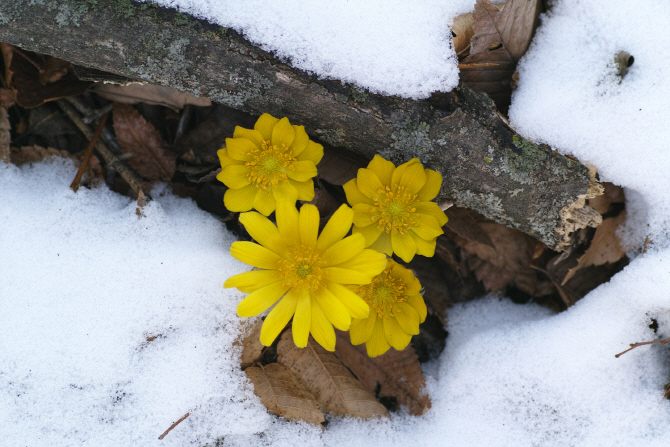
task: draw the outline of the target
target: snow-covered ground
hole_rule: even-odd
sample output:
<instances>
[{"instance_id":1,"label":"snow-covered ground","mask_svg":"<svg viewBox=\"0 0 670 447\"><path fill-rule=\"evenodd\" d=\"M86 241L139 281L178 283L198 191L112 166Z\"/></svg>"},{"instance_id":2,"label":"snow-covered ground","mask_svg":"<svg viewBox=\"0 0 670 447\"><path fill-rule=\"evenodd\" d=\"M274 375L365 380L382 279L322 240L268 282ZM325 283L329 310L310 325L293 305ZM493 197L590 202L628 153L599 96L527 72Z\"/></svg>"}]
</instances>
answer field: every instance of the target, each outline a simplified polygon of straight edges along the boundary
<instances>
[{"instance_id":1,"label":"snow-covered ground","mask_svg":"<svg viewBox=\"0 0 670 447\"><path fill-rule=\"evenodd\" d=\"M509 300L489 297L460 305L450 311L447 346L440 358L424 366L434 407L420 418L397 413L386 423L333 418L324 431L271 417L254 394L237 365L238 351L230 346L241 328L234 309L242 294L221 288L224 278L247 269L227 254L233 238L216 219L166 192L148 207L145 218L137 219L134 203L102 187L72 193L68 187L76 169L66 161L54 160L20 168L0 165L0 446L198 446L224 437L223 446L336 446L667 446L670 441L670 401L662 399L663 385L670 380L670 352L667 347L641 347L617 359L613 357L631 342L654 339L649 319L658 318L660 335L670 337L670 198L670 78L670 3L661 1L559 0L544 22L520 67L521 79L510 110L511 121L521 133L596 166L603 180L625 186L630 218L622 234L633 255L647 235L655 242L649 251L634 258L627 268L560 315L534 305L513 305ZM211 8L213 21L230 9L230 21L256 41L318 72L391 93L421 96L428 90L452 85L456 67L444 39L444 26L457 14L473 7L474 1L371 2L238 2L160 1L205 15ZM406 66L417 72L402 86L403 74L389 82L382 74L403 65L402 51L388 48L405 43L410 42L404 51L423 50ZM616 78L612 56L622 49L635 56L635 63L621 82ZM349 57L329 48L330 42L344 39L361 54ZM161 441L156 438L187 411L191 415ZM342 12L330 27L321 10Z\"/></svg>"}]
</instances>

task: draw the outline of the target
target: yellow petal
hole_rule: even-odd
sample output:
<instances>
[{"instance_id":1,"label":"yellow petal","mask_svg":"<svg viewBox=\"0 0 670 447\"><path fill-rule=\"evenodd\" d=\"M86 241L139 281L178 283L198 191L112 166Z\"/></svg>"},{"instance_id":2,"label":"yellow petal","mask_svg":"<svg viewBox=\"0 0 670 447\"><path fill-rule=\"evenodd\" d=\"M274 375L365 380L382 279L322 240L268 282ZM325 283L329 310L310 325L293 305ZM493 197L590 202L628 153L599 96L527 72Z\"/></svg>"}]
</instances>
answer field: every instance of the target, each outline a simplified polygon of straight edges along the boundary
<instances>
[{"instance_id":1,"label":"yellow petal","mask_svg":"<svg viewBox=\"0 0 670 447\"><path fill-rule=\"evenodd\" d=\"M372 336L373 331L377 318L376 312L375 312L367 318L363 319L354 319L349 330L351 343L354 345L358 345L367 342Z\"/></svg>"},{"instance_id":2,"label":"yellow petal","mask_svg":"<svg viewBox=\"0 0 670 447\"><path fill-rule=\"evenodd\" d=\"M227 155L231 158L236 160L247 161L251 160L252 158L251 152L257 149L255 144L251 141L245 138L226 138L226 145Z\"/></svg>"},{"instance_id":3,"label":"yellow petal","mask_svg":"<svg viewBox=\"0 0 670 447\"><path fill-rule=\"evenodd\" d=\"M273 127L280 120L274 117L269 114L265 113L259 117L258 121L254 124L254 130L258 131L262 136L263 140L271 140Z\"/></svg>"},{"instance_id":4,"label":"yellow petal","mask_svg":"<svg viewBox=\"0 0 670 447\"><path fill-rule=\"evenodd\" d=\"M310 331L315 341L321 345L325 349L331 352L335 350L336 338L334 330L332 325L329 321L324 312L317 302L312 302L311 308L312 312L312 318Z\"/></svg>"},{"instance_id":5,"label":"yellow petal","mask_svg":"<svg viewBox=\"0 0 670 447\"><path fill-rule=\"evenodd\" d=\"M230 252L231 256L249 265L264 269L278 269L278 263L282 258L277 254L262 246L252 242L244 241L236 241L231 245Z\"/></svg>"},{"instance_id":6,"label":"yellow petal","mask_svg":"<svg viewBox=\"0 0 670 447\"><path fill-rule=\"evenodd\" d=\"M393 171L395 170L395 165L391 162L386 160L379 155L375 155L371 162L369 163L368 168L372 170L377 176L383 185L391 185Z\"/></svg>"},{"instance_id":7,"label":"yellow petal","mask_svg":"<svg viewBox=\"0 0 670 447\"><path fill-rule=\"evenodd\" d=\"M384 187L377 176L372 170L362 168L358 170L357 181L357 186L360 191L366 196L374 199L380 195L384 191Z\"/></svg>"},{"instance_id":8,"label":"yellow petal","mask_svg":"<svg viewBox=\"0 0 670 447\"><path fill-rule=\"evenodd\" d=\"M246 176L248 169L244 165L232 164L222 169L222 171L215 177L229 188L234 189L240 189L250 184L249 180Z\"/></svg>"},{"instance_id":9,"label":"yellow petal","mask_svg":"<svg viewBox=\"0 0 670 447\"><path fill-rule=\"evenodd\" d=\"M307 147L309 142L309 138L307 134L304 129L304 126L298 126L294 125L293 128L295 132L295 137L292 144L290 148L294 157L296 157L304 151Z\"/></svg>"},{"instance_id":10,"label":"yellow petal","mask_svg":"<svg viewBox=\"0 0 670 447\"><path fill-rule=\"evenodd\" d=\"M293 162L293 169L284 169L283 172L291 179L298 181L306 181L316 176L317 170L315 164L310 160L301 161Z\"/></svg>"},{"instance_id":11,"label":"yellow petal","mask_svg":"<svg viewBox=\"0 0 670 447\"><path fill-rule=\"evenodd\" d=\"M235 287L247 293L250 293L268 285L281 280L282 278L278 270L253 270L251 271L235 275L227 279L224 283L224 288L230 288Z\"/></svg>"},{"instance_id":12,"label":"yellow petal","mask_svg":"<svg viewBox=\"0 0 670 447\"><path fill-rule=\"evenodd\" d=\"M406 303L401 302L394 305L394 315L399 325L406 334L413 335L419 334L419 330L420 318L418 312L413 307Z\"/></svg>"},{"instance_id":13,"label":"yellow petal","mask_svg":"<svg viewBox=\"0 0 670 447\"><path fill-rule=\"evenodd\" d=\"M386 352L390 347L386 339L384 332L383 323L383 319L375 319L375 324L370 338L366 345L367 352L369 357L375 357L380 355Z\"/></svg>"},{"instance_id":14,"label":"yellow petal","mask_svg":"<svg viewBox=\"0 0 670 447\"><path fill-rule=\"evenodd\" d=\"M351 317L347 309L327 288L322 286L317 291L314 296L318 304L330 323L338 329L345 331L349 330L351 323Z\"/></svg>"},{"instance_id":15,"label":"yellow petal","mask_svg":"<svg viewBox=\"0 0 670 447\"><path fill-rule=\"evenodd\" d=\"M389 256L393 255L393 250L391 236L390 234L384 231L380 231L379 237L367 248L369 248L378 252L383 253ZM356 228L353 229L356 230Z\"/></svg>"},{"instance_id":16,"label":"yellow petal","mask_svg":"<svg viewBox=\"0 0 670 447\"><path fill-rule=\"evenodd\" d=\"M385 254L369 249L365 249L353 258L333 267L336 267L355 271L372 277L381 273L387 267L387 258ZM345 281L337 281L344 284L348 283Z\"/></svg>"},{"instance_id":17,"label":"yellow petal","mask_svg":"<svg viewBox=\"0 0 670 447\"><path fill-rule=\"evenodd\" d=\"M293 142L295 138L295 131L293 127L289 122L288 118L284 117L277 122L274 126L272 130L272 134L271 141L273 146L289 148Z\"/></svg>"},{"instance_id":18,"label":"yellow petal","mask_svg":"<svg viewBox=\"0 0 670 447\"><path fill-rule=\"evenodd\" d=\"M420 214L424 214L432 216L436 218L440 227L444 226L448 221L447 217L443 211L439 207L436 203L432 202L420 202L414 205L416 210L415 213Z\"/></svg>"},{"instance_id":19,"label":"yellow petal","mask_svg":"<svg viewBox=\"0 0 670 447\"><path fill-rule=\"evenodd\" d=\"M299 217L299 224L300 240L303 245L314 247L316 244L320 219L318 210L315 205L306 204L301 207Z\"/></svg>"},{"instance_id":20,"label":"yellow petal","mask_svg":"<svg viewBox=\"0 0 670 447\"><path fill-rule=\"evenodd\" d=\"M436 238L428 240L422 238L415 234L414 232L410 231L409 233L413 238L417 248L417 254L422 256L429 257L433 257L435 253L436 243Z\"/></svg>"},{"instance_id":21,"label":"yellow petal","mask_svg":"<svg viewBox=\"0 0 670 447\"><path fill-rule=\"evenodd\" d=\"M356 227L366 227L372 224L377 222L381 217L378 208L371 206L367 204L359 203L353 206L354 216L354 220L353 222Z\"/></svg>"},{"instance_id":22,"label":"yellow petal","mask_svg":"<svg viewBox=\"0 0 670 447\"><path fill-rule=\"evenodd\" d=\"M343 285L330 281L326 281L326 285L332 294L343 304L350 314L352 318L362 319L367 318L370 312L369 305L358 295Z\"/></svg>"},{"instance_id":23,"label":"yellow petal","mask_svg":"<svg viewBox=\"0 0 670 447\"><path fill-rule=\"evenodd\" d=\"M217 151L217 152L222 168L224 168L229 165L234 164L240 165L243 164L243 161L233 159L227 155L227 151L226 148L223 148Z\"/></svg>"},{"instance_id":24,"label":"yellow petal","mask_svg":"<svg viewBox=\"0 0 670 447\"><path fill-rule=\"evenodd\" d=\"M366 284L370 283L372 279L372 275L370 275L353 270L336 267L327 267L322 269L324 279L343 284Z\"/></svg>"},{"instance_id":25,"label":"yellow petal","mask_svg":"<svg viewBox=\"0 0 670 447\"><path fill-rule=\"evenodd\" d=\"M298 192L292 184L288 182L280 182L276 185L273 185L272 192L276 202L278 202L284 198L290 202L295 203L298 199Z\"/></svg>"},{"instance_id":26,"label":"yellow petal","mask_svg":"<svg viewBox=\"0 0 670 447\"><path fill-rule=\"evenodd\" d=\"M262 214L266 216L270 215L276 208L276 201L273 194L271 189L265 190L259 189L257 187L258 191L253 202L253 207L257 210Z\"/></svg>"},{"instance_id":27,"label":"yellow petal","mask_svg":"<svg viewBox=\"0 0 670 447\"><path fill-rule=\"evenodd\" d=\"M359 203L363 203L371 206L375 203L371 199L363 194L358 187L356 179L352 179L343 185L348 203L353 206Z\"/></svg>"},{"instance_id":28,"label":"yellow petal","mask_svg":"<svg viewBox=\"0 0 670 447\"><path fill-rule=\"evenodd\" d=\"M314 182L310 179L306 181L302 182L294 181L296 180L289 179L289 183L297 190L298 194L298 200L306 201L310 201L314 199L315 195L314 188Z\"/></svg>"},{"instance_id":29,"label":"yellow petal","mask_svg":"<svg viewBox=\"0 0 670 447\"><path fill-rule=\"evenodd\" d=\"M249 185L239 189L228 189L224 195L224 204L227 209L233 212L245 212L251 210L253 206L254 199L258 191L257 187L253 185Z\"/></svg>"},{"instance_id":30,"label":"yellow petal","mask_svg":"<svg viewBox=\"0 0 670 447\"><path fill-rule=\"evenodd\" d=\"M392 177L392 188L398 185L406 169L410 166L416 164L420 164L419 158L414 158L409 161L405 163L398 166L394 171Z\"/></svg>"},{"instance_id":31,"label":"yellow petal","mask_svg":"<svg viewBox=\"0 0 670 447\"><path fill-rule=\"evenodd\" d=\"M295 312L298 299L298 294L295 289L291 289L286 294L269 313L264 321L261 329L260 340L264 346L270 346L281 332L286 326Z\"/></svg>"},{"instance_id":32,"label":"yellow petal","mask_svg":"<svg viewBox=\"0 0 670 447\"><path fill-rule=\"evenodd\" d=\"M237 306L237 315L241 317L250 317L258 315L268 309L287 292L289 288L282 285L281 281L271 284L255 291L243 299Z\"/></svg>"},{"instance_id":33,"label":"yellow petal","mask_svg":"<svg viewBox=\"0 0 670 447\"><path fill-rule=\"evenodd\" d=\"M407 167L400 181L400 185L406 187L411 194L417 194L426 183L426 176L425 171L423 167L420 163L416 163Z\"/></svg>"},{"instance_id":34,"label":"yellow petal","mask_svg":"<svg viewBox=\"0 0 670 447\"><path fill-rule=\"evenodd\" d=\"M403 261L408 262L415 256L417 248L413 238L408 232L402 235L393 231L391 235L391 240L394 253L398 255Z\"/></svg>"},{"instance_id":35,"label":"yellow petal","mask_svg":"<svg viewBox=\"0 0 670 447\"><path fill-rule=\"evenodd\" d=\"M276 226L268 219L255 212L240 214L239 220L253 239L263 246L278 254L286 253L287 248L286 243L282 238Z\"/></svg>"},{"instance_id":36,"label":"yellow petal","mask_svg":"<svg viewBox=\"0 0 670 447\"><path fill-rule=\"evenodd\" d=\"M307 148L303 151L296 157L300 160L308 160L312 161L316 165L318 165L324 155L323 146L314 142L310 140L308 143Z\"/></svg>"},{"instance_id":37,"label":"yellow petal","mask_svg":"<svg viewBox=\"0 0 670 447\"><path fill-rule=\"evenodd\" d=\"M237 125L234 130L233 138L245 138L253 142L258 149L262 149L262 144L264 141L263 137L260 132L256 130L243 128Z\"/></svg>"},{"instance_id":38,"label":"yellow petal","mask_svg":"<svg viewBox=\"0 0 670 447\"><path fill-rule=\"evenodd\" d=\"M418 294L409 294L408 296L407 303L415 309L419 316L419 320L421 324L425 321L427 314L427 308L424 300L422 296Z\"/></svg>"},{"instance_id":39,"label":"yellow petal","mask_svg":"<svg viewBox=\"0 0 670 447\"><path fill-rule=\"evenodd\" d=\"M405 333L395 318L385 316L382 320L383 322L384 332L387 342L394 348L399 351L404 349L411 342L411 335Z\"/></svg>"},{"instance_id":40,"label":"yellow petal","mask_svg":"<svg viewBox=\"0 0 670 447\"><path fill-rule=\"evenodd\" d=\"M294 316L292 328L294 342L297 347L302 348L306 347L310 330L312 313L311 310L311 297L307 288L304 287L299 290L299 295Z\"/></svg>"},{"instance_id":41,"label":"yellow petal","mask_svg":"<svg viewBox=\"0 0 670 447\"><path fill-rule=\"evenodd\" d=\"M323 253L322 261L325 266L331 266L340 264L353 258L361 253L365 247L365 238L359 234L354 234L335 243Z\"/></svg>"},{"instance_id":42,"label":"yellow petal","mask_svg":"<svg viewBox=\"0 0 670 447\"><path fill-rule=\"evenodd\" d=\"M327 249L335 243L343 238L349 231L351 227L354 214L352 210L347 206L343 204L332 215L319 236L317 242L316 249L319 253L323 253Z\"/></svg>"},{"instance_id":43,"label":"yellow petal","mask_svg":"<svg viewBox=\"0 0 670 447\"><path fill-rule=\"evenodd\" d=\"M434 239L438 236L444 233L436 218L430 215L424 214L413 214L412 217L418 226L410 225L410 231L416 233L420 237L427 240Z\"/></svg>"},{"instance_id":44,"label":"yellow petal","mask_svg":"<svg viewBox=\"0 0 670 447\"><path fill-rule=\"evenodd\" d=\"M276 217L278 230L281 235L289 245L298 244L300 240L299 227L299 214L295 206L295 202L291 202L287 200L282 200L277 203Z\"/></svg>"},{"instance_id":45,"label":"yellow petal","mask_svg":"<svg viewBox=\"0 0 670 447\"><path fill-rule=\"evenodd\" d=\"M362 234L366 240L366 246L368 247L372 245L380 236L385 229L377 224L364 227L354 227L353 232L354 233ZM389 249L387 254L390 255L392 254L392 249L389 242ZM390 237L389 240L390 243Z\"/></svg>"},{"instance_id":46,"label":"yellow petal","mask_svg":"<svg viewBox=\"0 0 670 447\"><path fill-rule=\"evenodd\" d=\"M418 193L418 197L420 201L425 202L432 200L436 197L440 190L442 184L443 178L441 174L433 170L427 169L425 170L426 178L426 184L422 187Z\"/></svg>"}]
</instances>

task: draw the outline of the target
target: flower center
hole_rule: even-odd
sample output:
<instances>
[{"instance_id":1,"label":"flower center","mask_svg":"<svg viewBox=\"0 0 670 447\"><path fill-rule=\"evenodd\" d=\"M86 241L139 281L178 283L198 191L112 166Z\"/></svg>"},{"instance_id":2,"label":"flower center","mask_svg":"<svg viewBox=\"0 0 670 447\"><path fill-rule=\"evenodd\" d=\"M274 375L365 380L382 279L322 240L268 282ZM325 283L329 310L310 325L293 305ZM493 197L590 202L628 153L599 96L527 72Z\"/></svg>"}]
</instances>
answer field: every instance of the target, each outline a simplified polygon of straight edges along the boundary
<instances>
[{"instance_id":1,"label":"flower center","mask_svg":"<svg viewBox=\"0 0 670 447\"><path fill-rule=\"evenodd\" d=\"M377 318L381 319L385 313L389 316L393 318L393 307L394 303L403 302L407 299L405 293L406 287L401 278L392 276L391 273L392 268L388 268L373 279L370 284L360 286L358 293L369 305L372 311L377 312Z\"/></svg>"},{"instance_id":2,"label":"flower center","mask_svg":"<svg viewBox=\"0 0 670 447\"><path fill-rule=\"evenodd\" d=\"M282 286L294 289L305 286L314 291L319 287L322 279L321 264L319 254L315 252L312 247L302 245L298 247L289 248L287 256L279 262L279 272L283 280Z\"/></svg>"},{"instance_id":3,"label":"flower center","mask_svg":"<svg viewBox=\"0 0 670 447\"><path fill-rule=\"evenodd\" d=\"M403 234L408 230L410 225L419 226L412 218L411 214L417 211L413 205L418 203L418 196L409 192L408 188L398 185L392 189L388 186L377 191L378 195L373 198L374 205L369 212L376 214L373 220L379 219L378 226L383 228L388 233L392 232Z\"/></svg>"},{"instance_id":4,"label":"flower center","mask_svg":"<svg viewBox=\"0 0 670 447\"><path fill-rule=\"evenodd\" d=\"M293 164L298 159L292 156L292 151L283 144L280 146L271 145L270 139L262 142L261 149L255 148L247 155L252 155L252 160L248 161L244 164L248 171L245 175L251 184L255 184L260 189L266 190L269 185L276 185L281 182L286 182L289 180L284 170L295 170Z\"/></svg>"}]
</instances>

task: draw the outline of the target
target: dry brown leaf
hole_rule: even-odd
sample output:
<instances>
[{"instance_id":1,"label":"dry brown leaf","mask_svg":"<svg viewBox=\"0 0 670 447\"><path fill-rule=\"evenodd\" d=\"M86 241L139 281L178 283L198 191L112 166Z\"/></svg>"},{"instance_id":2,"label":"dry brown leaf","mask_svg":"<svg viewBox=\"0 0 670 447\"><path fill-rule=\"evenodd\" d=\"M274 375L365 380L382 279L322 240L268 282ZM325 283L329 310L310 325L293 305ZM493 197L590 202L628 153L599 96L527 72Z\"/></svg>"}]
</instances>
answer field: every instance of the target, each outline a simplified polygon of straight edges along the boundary
<instances>
[{"instance_id":1,"label":"dry brown leaf","mask_svg":"<svg viewBox=\"0 0 670 447\"><path fill-rule=\"evenodd\" d=\"M263 320L260 320L254 324L247 324L243 331L246 335L240 340L236 341L232 344L242 346L242 351L240 359L240 365L242 369L244 369L256 362L261 356L262 351L265 347L260 343L260 334L263 323Z\"/></svg>"},{"instance_id":2,"label":"dry brown leaf","mask_svg":"<svg viewBox=\"0 0 670 447\"><path fill-rule=\"evenodd\" d=\"M324 415L313 396L285 365L274 363L264 366L246 368L245 373L254 386L254 392L271 413L289 420L302 420L311 424L320 425L324 420Z\"/></svg>"},{"instance_id":3,"label":"dry brown leaf","mask_svg":"<svg viewBox=\"0 0 670 447\"><path fill-rule=\"evenodd\" d=\"M456 54L460 56L464 52L469 49L471 39L474 34L473 24L474 26L474 15L470 13L460 15L455 18L451 28L452 32L452 40Z\"/></svg>"},{"instance_id":4,"label":"dry brown leaf","mask_svg":"<svg viewBox=\"0 0 670 447\"><path fill-rule=\"evenodd\" d=\"M470 241L494 247L493 243L487 232L483 230L470 210L466 208L457 207L453 206L444 211L448 218L446 226L455 233L461 237Z\"/></svg>"},{"instance_id":5,"label":"dry brown leaf","mask_svg":"<svg viewBox=\"0 0 670 447\"><path fill-rule=\"evenodd\" d=\"M397 399L398 404L407 406L411 415L422 415L431 408L431 398L425 393L425 379L417 355L410 344L402 351L391 349L381 356L371 358L367 355L365 345L353 346L346 332L336 331L337 339L335 355L351 370L370 393L379 397L392 397Z\"/></svg>"},{"instance_id":6,"label":"dry brown leaf","mask_svg":"<svg viewBox=\"0 0 670 447\"><path fill-rule=\"evenodd\" d=\"M69 62L50 56L44 56L44 64L38 78L38 82L43 85L55 82L63 78L71 70Z\"/></svg>"},{"instance_id":7,"label":"dry brown leaf","mask_svg":"<svg viewBox=\"0 0 670 447\"><path fill-rule=\"evenodd\" d=\"M308 202L302 200L302 203L308 203L316 206L319 212L319 214L322 218L326 218L332 214L341 204L341 203L336 200L327 190L323 188L314 188L315 195L313 200Z\"/></svg>"},{"instance_id":8,"label":"dry brown leaf","mask_svg":"<svg viewBox=\"0 0 670 447\"><path fill-rule=\"evenodd\" d=\"M32 146L24 146L20 148L11 148L11 159L12 163L18 166L27 163L34 162L38 162L50 156L56 156L66 158L74 158L66 151L60 151L54 148L45 148L36 145Z\"/></svg>"},{"instance_id":9,"label":"dry brown leaf","mask_svg":"<svg viewBox=\"0 0 670 447\"><path fill-rule=\"evenodd\" d=\"M348 181L356 177L359 168L365 168L367 165L332 149L324 147L324 156L318 166L318 173L320 178L334 185L342 185Z\"/></svg>"},{"instance_id":10,"label":"dry brown leaf","mask_svg":"<svg viewBox=\"0 0 670 447\"><path fill-rule=\"evenodd\" d=\"M621 187L608 182L602 182L604 189L604 194L588 199L586 204L590 207L595 209L599 214L604 215L610 210L612 204L617 203L625 203L625 198L623 190Z\"/></svg>"},{"instance_id":11,"label":"dry brown leaf","mask_svg":"<svg viewBox=\"0 0 670 447\"><path fill-rule=\"evenodd\" d=\"M296 347L293 341L292 330L287 330L282 336L277 348L279 361L291 369L328 413L335 415L349 415L362 418L389 417L388 412L375 398L350 372L333 353L327 351L310 337L307 347L301 349Z\"/></svg>"},{"instance_id":12,"label":"dry brown leaf","mask_svg":"<svg viewBox=\"0 0 670 447\"><path fill-rule=\"evenodd\" d=\"M131 105L114 103L113 116L113 124L117 139L122 148L124 153L133 153L132 157L128 160L128 164L140 175L148 180L159 180L167 181L171 179L176 168L176 158L174 154L165 150L165 144L157 130L140 115Z\"/></svg>"},{"instance_id":13,"label":"dry brown leaf","mask_svg":"<svg viewBox=\"0 0 670 447\"><path fill-rule=\"evenodd\" d=\"M612 264L618 262L625 254L616 232L620 224L624 223L626 216L625 210L617 216L610 218L604 219L602 224L597 229L589 247L583 255L579 258L576 266L570 269L561 284L563 286L573 277L578 270L591 266L599 266L608 263Z\"/></svg>"},{"instance_id":14,"label":"dry brown leaf","mask_svg":"<svg viewBox=\"0 0 670 447\"><path fill-rule=\"evenodd\" d=\"M144 103L168 107L176 110L181 109L186 105L192 105L204 107L211 106L211 101L205 97L200 97L168 87L148 84L131 84L127 85L107 84L98 84L93 87L93 91L102 97L111 101L127 104L131 104Z\"/></svg>"},{"instance_id":15,"label":"dry brown leaf","mask_svg":"<svg viewBox=\"0 0 670 447\"><path fill-rule=\"evenodd\" d=\"M11 135L10 131L11 127L10 124L7 109L0 107L0 161L10 162L10 149Z\"/></svg>"},{"instance_id":16,"label":"dry brown leaf","mask_svg":"<svg viewBox=\"0 0 670 447\"><path fill-rule=\"evenodd\" d=\"M5 88L0 88L0 107L7 109L13 105L16 101L16 94L13 90Z\"/></svg>"}]
</instances>

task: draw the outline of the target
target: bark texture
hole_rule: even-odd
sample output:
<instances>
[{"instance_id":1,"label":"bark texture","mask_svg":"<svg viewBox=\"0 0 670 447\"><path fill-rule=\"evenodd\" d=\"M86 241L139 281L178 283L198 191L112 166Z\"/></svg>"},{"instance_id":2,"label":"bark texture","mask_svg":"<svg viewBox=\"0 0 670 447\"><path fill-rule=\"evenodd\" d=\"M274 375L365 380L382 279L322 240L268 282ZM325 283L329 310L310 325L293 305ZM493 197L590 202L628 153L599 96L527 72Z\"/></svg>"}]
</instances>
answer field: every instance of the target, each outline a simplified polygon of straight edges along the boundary
<instances>
[{"instance_id":1,"label":"bark texture","mask_svg":"<svg viewBox=\"0 0 670 447\"><path fill-rule=\"evenodd\" d=\"M355 86L318 78L296 69L255 46L235 32L174 11L125 0L0 0L0 40L24 49L54 56L94 71L98 70L129 78L174 87L253 114L270 113L304 125L309 135L335 147L345 148L368 158L380 154L397 163L417 157L427 166L442 173L444 182L437 202L452 202L471 208L496 221L528 233L555 249L562 250L567 244L569 233L586 225L597 225L593 214L584 205L584 198L598 194L600 186L585 166L526 140L510 129L495 111L492 101L485 95L461 86L449 93L437 93L427 100L415 100L377 95ZM78 68L81 78L91 71Z\"/></svg>"}]
</instances>

